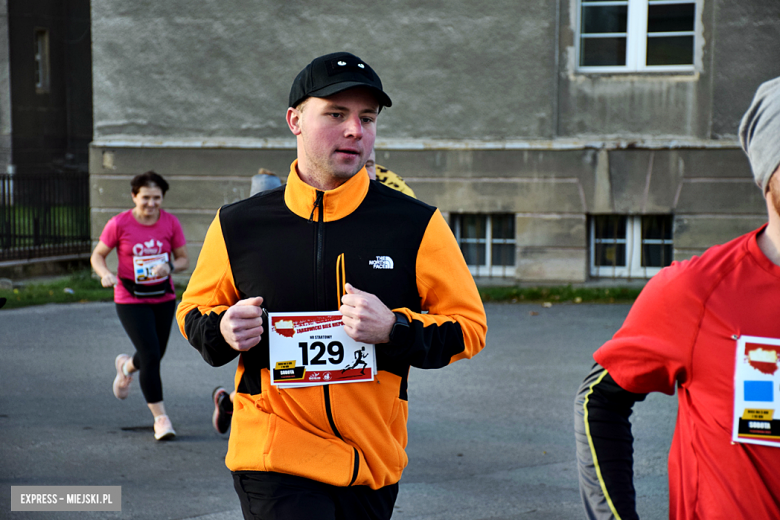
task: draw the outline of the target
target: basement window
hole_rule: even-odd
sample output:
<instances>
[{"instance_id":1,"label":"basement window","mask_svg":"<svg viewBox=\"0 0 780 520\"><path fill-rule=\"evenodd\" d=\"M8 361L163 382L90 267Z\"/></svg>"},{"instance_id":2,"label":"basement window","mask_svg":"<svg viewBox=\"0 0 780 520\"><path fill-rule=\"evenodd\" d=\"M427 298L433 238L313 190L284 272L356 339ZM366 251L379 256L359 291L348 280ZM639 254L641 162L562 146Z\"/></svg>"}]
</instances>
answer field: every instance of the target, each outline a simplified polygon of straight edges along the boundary
<instances>
[{"instance_id":1,"label":"basement window","mask_svg":"<svg viewBox=\"0 0 780 520\"><path fill-rule=\"evenodd\" d=\"M590 218L590 275L597 277L630 278L650 278L664 267L671 264L673 257L673 242L672 237L673 215L647 215L639 216L617 215L598 215Z\"/></svg>"},{"instance_id":2,"label":"basement window","mask_svg":"<svg viewBox=\"0 0 780 520\"><path fill-rule=\"evenodd\" d=\"M515 269L516 242L515 235L515 214L451 214L451 226L472 275L490 277L514 277Z\"/></svg>"}]
</instances>

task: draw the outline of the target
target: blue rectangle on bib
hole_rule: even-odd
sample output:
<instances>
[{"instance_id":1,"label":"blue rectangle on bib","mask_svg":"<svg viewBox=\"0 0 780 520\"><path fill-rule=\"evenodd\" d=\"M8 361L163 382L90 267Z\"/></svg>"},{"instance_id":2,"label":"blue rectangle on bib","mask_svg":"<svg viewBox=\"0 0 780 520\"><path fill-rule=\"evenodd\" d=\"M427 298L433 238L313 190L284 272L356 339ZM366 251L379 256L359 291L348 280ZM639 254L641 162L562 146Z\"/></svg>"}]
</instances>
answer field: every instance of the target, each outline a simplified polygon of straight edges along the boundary
<instances>
[{"instance_id":1,"label":"blue rectangle on bib","mask_svg":"<svg viewBox=\"0 0 780 520\"><path fill-rule=\"evenodd\" d=\"M744 397L745 401L771 402L774 400L773 395L773 381L744 381Z\"/></svg>"}]
</instances>

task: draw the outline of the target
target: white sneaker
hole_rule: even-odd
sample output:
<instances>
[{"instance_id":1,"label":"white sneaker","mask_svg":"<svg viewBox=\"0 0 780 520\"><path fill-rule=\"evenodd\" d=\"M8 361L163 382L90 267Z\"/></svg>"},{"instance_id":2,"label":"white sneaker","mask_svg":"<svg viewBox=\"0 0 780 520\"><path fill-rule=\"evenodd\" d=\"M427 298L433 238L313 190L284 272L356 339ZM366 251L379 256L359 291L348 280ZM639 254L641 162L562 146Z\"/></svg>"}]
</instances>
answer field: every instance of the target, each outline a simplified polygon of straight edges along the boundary
<instances>
[{"instance_id":1,"label":"white sneaker","mask_svg":"<svg viewBox=\"0 0 780 520\"><path fill-rule=\"evenodd\" d=\"M176 434L175 430L173 429L171 421L167 415L160 415L155 418L154 427L154 435L156 440L168 440L173 438Z\"/></svg>"},{"instance_id":2,"label":"white sneaker","mask_svg":"<svg viewBox=\"0 0 780 520\"><path fill-rule=\"evenodd\" d=\"M125 354L119 354L115 360L116 376L113 383L113 392L116 398L122 400L128 396L129 392L129 386L132 381L132 376L126 376L123 371L124 364L131 359L129 355Z\"/></svg>"}]
</instances>

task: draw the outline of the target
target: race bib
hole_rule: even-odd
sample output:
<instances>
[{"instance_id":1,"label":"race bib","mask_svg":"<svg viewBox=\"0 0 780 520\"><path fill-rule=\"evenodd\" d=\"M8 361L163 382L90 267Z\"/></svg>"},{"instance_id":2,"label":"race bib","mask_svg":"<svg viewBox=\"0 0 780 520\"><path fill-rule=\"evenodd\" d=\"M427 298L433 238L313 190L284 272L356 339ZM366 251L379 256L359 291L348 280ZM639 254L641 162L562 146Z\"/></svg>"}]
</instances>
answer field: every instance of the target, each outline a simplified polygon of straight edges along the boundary
<instances>
[{"instance_id":1,"label":"race bib","mask_svg":"<svg viewBox=\"0 0 780 520\"><path fill-rule=\"evenodd\" d=\"M376 370L374 345L356 342L345 333L341 312L301 312L299 313L269 313L269 355L272 378L271 384L279 387L290 388L342 383L362 382L374 380Z\"/></svg>"},{"instance_id":2,"label":"race bib","mask_svg":"<svg viewBox=\"0 0 780 520\"><path fill-rule=\"evenodd\" d=\"M158 283L168 278L168 276L155 276L152 272L154 266L168 262L168 252L156 255L138 256L133 256L134 279L136 284L147 284Z\"/></svg>"},{"instance_id":3,"label":"race bib","mask_svg":"<svg viewBox=\"0 0 780 520\"><path fill-rule=\"evenodd\" d=\"M750 443L776 447L780 447L780 416L776 413L780 408L780 373L778 373L778 352L780 352L780 339L743 336L737 340L734 385L734 411L732 440L736 442Z\"/></svg>"}]
</instances>

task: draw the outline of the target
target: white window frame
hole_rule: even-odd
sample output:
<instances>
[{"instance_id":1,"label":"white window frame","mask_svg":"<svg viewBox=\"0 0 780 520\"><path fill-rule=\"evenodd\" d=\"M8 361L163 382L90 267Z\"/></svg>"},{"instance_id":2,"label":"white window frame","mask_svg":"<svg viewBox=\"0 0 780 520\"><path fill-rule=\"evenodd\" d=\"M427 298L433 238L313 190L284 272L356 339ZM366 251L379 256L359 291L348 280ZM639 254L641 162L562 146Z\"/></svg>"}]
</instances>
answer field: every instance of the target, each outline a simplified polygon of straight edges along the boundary
<instances>
[{"instance_id":1,"label":"white window frame","mask_svg":"<svg viewBox=\"0 0 780 520\"><path fill-rule=\"evenodd\" d=\"M626 225L626 238L596 239L594 219L590 221L589 238L589 264L591 276L603 278L650 278L659 272L664 267L650 267L642 266L642 248L643 244L664 245L673 245L673 239L648 239L642 240L642 215L628 215ZM626 244L626 265L620 266L595 266L596 243L603 243Z\"/></svg>"},{"instance_id":2,"label":"white window frame","mask_svg":"<svg viewBox=\"0 0 780 520\"><path fill-rule=\"evenodd\" d=\"M691 72L696 70L697 60L697 46L700 40L701 30L701 0L608 0L592 2L587 2L585 6L627 5L627 24L626 33L597 33L587 36L581 35L583 4L582 0L578 0L576 18L576 68L578 72L597 73L656 72ZM681 65L646 65L648 9L650 5L669 4L680 4L689 2L695 6L694 21L694 29L690 31L652 33L651 37L674 36L694 36L693 63ZM626 36L626 64L622 66L586 66L580 65L581 38L596 37L621 37Z\"/></svg>"},{"instance_id":3,"label":"white window frame","mask_svg":"<svg viewBox=\"0 0 780 520\"><path fill-rule=\"evenodd\" d=\"M492 265L492 245L498 244L514 245L516 250L516 237L510 238L492 238L492 216L508 215L504 213L498 214L475 213L470 215L486 218L486 234L485 238L461 238L461 221L460 217L468 214L464 213L454 213L451 215L458 218L451 219L453 222L453 233L460 247L463 244L475 244L480 245L485 248L485 265L468 265L470 271L473 276L480 276L506 278L514 277L516 266L516 257L515 260L515 265L507 266L496 266Z\"/></svg>"}]
</instances>

